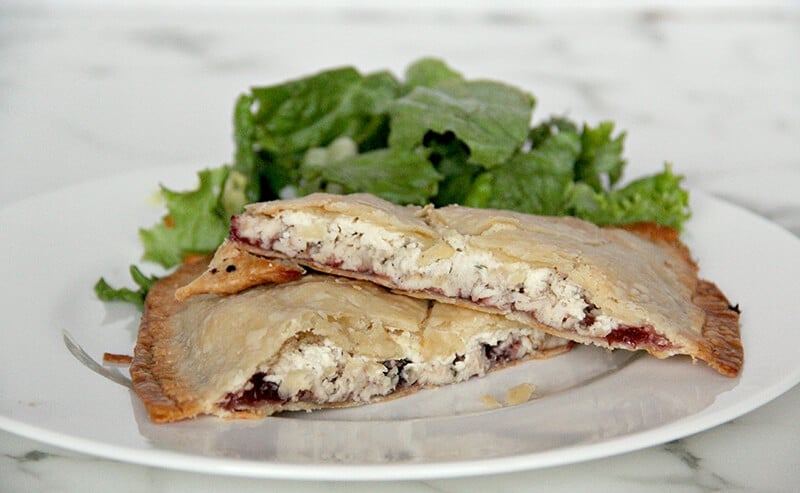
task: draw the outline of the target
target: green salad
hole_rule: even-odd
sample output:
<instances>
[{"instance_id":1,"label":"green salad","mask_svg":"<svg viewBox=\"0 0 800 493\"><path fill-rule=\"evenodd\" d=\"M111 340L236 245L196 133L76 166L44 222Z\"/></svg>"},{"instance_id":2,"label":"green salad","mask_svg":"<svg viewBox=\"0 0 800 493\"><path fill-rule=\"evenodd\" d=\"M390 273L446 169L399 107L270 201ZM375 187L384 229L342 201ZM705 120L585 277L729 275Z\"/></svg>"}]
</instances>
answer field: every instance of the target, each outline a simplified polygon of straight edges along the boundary
<instances>
[{"instance_id":1,"label":"green salad","mask_svg":"<svg viewBox=\"0 0 800 493\"><path fill-rule=\"evenodd\" d=\"M532 116L537 101L530 93L497 81L468 79L439 59L425 58L411 64L401 79L386 71L363 74L351 67L336 68L273 86L253 88L238 98L233 111L235 153L231 163L200 171L198 188L181 192L161 188L168 209L163 221L139 232L144 248L144 259L170 269L189 255L213 252L228 234L229 218L247 203L300 196L315 192L346 194L364 191L399 204L456 204L548 215L572 215L603 226L648 221L680 229L689 216L688 194L668 163L659 174L641 177L622 185L624 132L615 132L613 122L602 122L594 126L554 116L537 121ZM94 288L100 299L129 301L141 305L154 277L147 277L133 265L130 271L138 289L115 289L101 279Z\"/></svg>"}]
</instances>

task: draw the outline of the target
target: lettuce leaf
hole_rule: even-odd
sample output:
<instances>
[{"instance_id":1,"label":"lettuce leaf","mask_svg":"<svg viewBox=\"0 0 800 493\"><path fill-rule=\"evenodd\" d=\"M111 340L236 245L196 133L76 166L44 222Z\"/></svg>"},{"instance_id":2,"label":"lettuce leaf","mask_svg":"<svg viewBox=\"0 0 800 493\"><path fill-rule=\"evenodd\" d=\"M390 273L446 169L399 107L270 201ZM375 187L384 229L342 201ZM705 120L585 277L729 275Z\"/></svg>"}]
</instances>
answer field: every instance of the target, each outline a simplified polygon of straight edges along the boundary
<instances>
[{"instance_id":1,"label":"lettuce leaf","mask_svg":"<svg viewBox=\"0 0 800 493\"><path fill-rule=\"evenodd\" d=\"M548 215L563 215L567 213L566 204L566 189L573 181L574 164L581 150L580 137L577 133L566 131L550 135L535 148L526 153L518 153L506 163L483 173L475 180L464 203L469 206L513 210L526 213Z\"/></svg>"},{"instance_id":2,"label":"lettuce leaf","mask_svg":"<svg viewBox=\"0 0 800 493\"><path fill-rule=\"evenodd\" d=\"M523 145L528 135L531 116L535 100L531 95L501 83L489 81L463 81L456 79L450 79L440 83L434 88L417 86L406 95L397 99L390 107L391 127L388 144L392 148L413 149L421 147L425 136L430 131L441 134L450 131L469 148L471 162L489 168L499 165L508 159Z\"/></svg>"},{"instance_id":3,"label":"lettuce leaf","mask_svg":"<svg viewBox=\"0 0 800 493\"><path fill-rule=\"evenodd\" d=\"M302 180L299 191L302 194L323 191L342 193L367 192L396 203L424 205L436 194L440 176L422 152L397 149L379 149L329 162L322 160L313 160L305 162L301 168Z\"/></svg>"},{"instance_id":4,"label":"lettuce leaf","mask_svg":"<svg viewBox=\"0 0 800 493\"><path fill-rule=\"evenodd\" d=\"M423 58L411 64L405 71L405 86L408 91L418 86L433 88L442 83L450 81L463 81L464 79L462 75L447 65L444 61L434 58Z\"/></svg>"},{"instance_id":5,"label":"lettuce leaf","mask_svg":"<svg viewBox=\"0 0 800 493\"><path fill-rule=\"evenodd\" d=\"M438 193L430 199L436 206L464 203L474 180L483 168L479 166L469 162L469 150L464 142L456 138L454 133L448 132L441 134L429 131L423 139L423 145L429 161L433 164L436 170L441 176Z\"/></svg>"},{"instance_id":6,"label":"lettuce leaf","mask_svg":"<svg viewBox=\"0 0 800 493\"><path fill-rule=\"evenodd\" d=\"M337 136L352 130L358 121L350 118L356 112L345 102L352 92L361 82L362 78L354 68L343 68L322 72L316 75L274 86L253 88L251 92L254 103L253 120L256 126L256 139L259 145L264 151L274 154L284 154L301 151L307 148L326 144Z\"/></svg>"},{"instance_id":7,"label":"lettuce leaf","mask_svg":"<svg viewBox=\"0 0 800 493\"><path fill-rule=\"evenodd\" d=\"M590 186L596 191L601 191L612 187L620 180L626 162L622 156L625 136L624 132L613 138L614 122L601 122L595 129L585 124L581 136L581 154L576 164L575 173L575 179L585 183Z\"/></svg>"},{"instance_id":8,"label":"lettuce leaf","mask_svg":"<svg viewBox=\"0 0 800 493\"><path fill-rule=\"evenodd\" d=\"M529 136L531 151L517 154L504 164L481 173L473 182L463 203L467 206L515 210L519 212L547 215L571 215L602 225L609 225L648 221L680 229L690 215L687 192L680 185L682 177L672 174L669 164L662 173L637 179L622 188L615 188L625 164L622 154L623 134L613 136L613 123L604 122L595 127L584 124L582 128L566 119L558 118L544 122L533 128Z\"/></svg>"},{"instance_id":9,"label":"lettuce leaf","mask_svg":"<svg viewBox=\"0 0 800 493\"><path fill-rule=\"evenodd\" d=\"M167 268L179 264L187 255L213 252L228 234L229 218L225 216L220 204L224 184L230 170L226 165L218 168L199 171L199 185L197 189L184 192L175 192L161 185L161 193L165 200L168 212L161 222L148 229L140 229L139 235L145 249L143 259L158 263Z\"/></svg>"},{"instance_id":10,"label":"lettuce leaf","mask_svg":"<svg viewBox=\"0 0 800 493\"><path fill-rule=\"evenodd\" d=\"M306 150L329 145L337 138L348 137L366 149L384 147L388 133L388 107L401 91L401 83L389 72L379 72L363 75L351 67L324 71L308 77L270 86L253 88L237 109L241 129L248 132L245 139L241 138L244 132L237 131L237 164L241 155L257 165L262 189L260 198L278 198L285 187L295 187L300 178L299 166Z\"/></svg>"},{"instance_id":11,"label":"lettuce leaf","mask_svg":"<svg viewBox=\"0 0 800 493\"><path fill-rule=\"evenodd\" d=\"M119 288L115 288L109 285L105 279L101 277L94 286L94 291L97 297L103 301L119 301L131 303L141 309L144 305L145 298L151 287L159 278L156 276L147 276L140 271L138 267L131 265L129 268L129 272L134 282L139 288L135 290L125 287Z\"/></svg>"}]
</instances>

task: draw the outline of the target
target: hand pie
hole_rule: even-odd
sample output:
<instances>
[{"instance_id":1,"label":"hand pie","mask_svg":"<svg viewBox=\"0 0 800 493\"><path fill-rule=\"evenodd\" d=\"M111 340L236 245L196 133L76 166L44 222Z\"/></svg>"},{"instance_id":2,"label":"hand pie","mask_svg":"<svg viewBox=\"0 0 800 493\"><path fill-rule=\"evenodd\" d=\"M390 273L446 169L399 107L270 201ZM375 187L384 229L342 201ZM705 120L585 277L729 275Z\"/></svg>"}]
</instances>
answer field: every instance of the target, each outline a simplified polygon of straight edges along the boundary
<instances>
[{"instance_id":1,"label":"hand pie","mask_svg":"<svg viewBox=\"0 0 800 493\"><path fill-rule=\"evenodd\" d=\"M660 358L681 354L705 361L723 375L736 376L742 364L743 354L739 333L739 313L713 283L698 278L698 268L675 230L647 223L626 228L601 228L576 218L535 216L512 212L452 206L442 208L398 206L368 194L341 195L313 194L302 198L253 204L232 220L231 239L260 255L289 259L323 272L371 281L403 293L500 314L564 338L607 348L642 349Z\"/></svg>"},{"instance_id":2,"label":"hand pie","mask_svg":"<svg viewBox=\"0 0 800 493\"><path fill-rule=\"evenodd\" d=\"M458 382L525 359L549 357L569 350L572 343L497 315L395 294L369 282L312 273L291 282L259 285L233 295L197 294L179 302L174 292L204 272L204 263L182 265L175 273L158 281L148 293L131 369L134 391L141 397L153 422L169 422L207 414L228 417L260 417L283 411L360 405L402 395L420 388Z\"/></svg>"}]
</instances>

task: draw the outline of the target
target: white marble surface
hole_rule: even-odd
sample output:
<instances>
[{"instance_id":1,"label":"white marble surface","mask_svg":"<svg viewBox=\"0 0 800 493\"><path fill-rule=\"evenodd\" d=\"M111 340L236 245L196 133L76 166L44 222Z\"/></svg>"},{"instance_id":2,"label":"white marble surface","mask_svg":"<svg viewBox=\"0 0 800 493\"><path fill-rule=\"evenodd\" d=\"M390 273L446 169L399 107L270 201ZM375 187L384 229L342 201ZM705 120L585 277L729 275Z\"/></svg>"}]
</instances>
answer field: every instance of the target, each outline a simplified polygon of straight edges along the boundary
<instances>
[{"instance_id":1,"label":"white marble surface","mask_svg":"<svg viewBox=\"0 0 800 493\"><path fill-rule=\"evenodd\" d=\"M689 184L750 208L800 236L800 10L792 3L753 8L739 1L733 9L720 4L709 8L623 5L612 9L521 9L518 2L491 9L469 3L469 8L381 9L337 3L335 7L300 10L250 5L224 9L211 2L187 12L184 7L67 6L50 3L0 4L0 205L71 184L136 168L183 164L213 167L227 160L232 152L230 113L235 96L250 85L271 83L333 65L354 64L366 70L387 68L399 73L407 63L423 55L441 56L468 75L499 78L529 89L539 98L538 116L561 112L591 122L611 118L627 131L628 177L660 170L663 160L672 161ZM0 430L0 491L285 491L623 491L800 491L800 387L796 387L767 405L731 422L686 439L621 456L548 469L474 478L386 483L332 483L259 480L185 473L110 461L65 451Z\"/></svg>"}]
</instances>

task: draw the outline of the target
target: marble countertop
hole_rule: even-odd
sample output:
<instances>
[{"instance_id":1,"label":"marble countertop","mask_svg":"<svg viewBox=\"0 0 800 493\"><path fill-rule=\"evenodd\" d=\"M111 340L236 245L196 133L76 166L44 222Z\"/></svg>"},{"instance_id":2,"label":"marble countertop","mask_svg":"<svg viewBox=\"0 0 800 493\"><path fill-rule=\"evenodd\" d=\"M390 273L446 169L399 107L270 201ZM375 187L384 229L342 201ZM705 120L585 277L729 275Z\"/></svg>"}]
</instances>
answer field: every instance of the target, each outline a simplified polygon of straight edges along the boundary
<instances>
[{"instance_id":1,"label":"marble countertop","mask_svg":"<svg viewBox=\"0 0 800 493\"><path fill-rule=\"evenodd\" d=\"M189 12L178 2L165 7L98 6L88 2L68 6L51 3L6 3L0 6L0 147L3 151L0 207L35 194L137 168L184 164L199 168L224 163L232 153L230 114L234 98L246 88L313 72L324 66L353 64L365 70L389 69L399 74L409 62L424 55L440 56L466 74L501 79L530 90L538 97L537 115L556 113L591 122L610 119L627 131L628 177L659 171L668 159L690 185L744 206L800 236L800 62L800 10L790 3L756 7L738 1L734 7L640 7L623 3L611 8L523 8L521 3L499 3L497 7L430 8L374 8L341 2L332 6L298 9L244 3L228 9L209 1ZM728 423L687 438L619 456L539 470L468 478L384 483L336 483L254 479L195 474L123 463L87 456L0 431L0 491L285 491L610 491L798 491L800 483L800 387L795 387L770 403Z\"/></svg>"}]
</instances>

